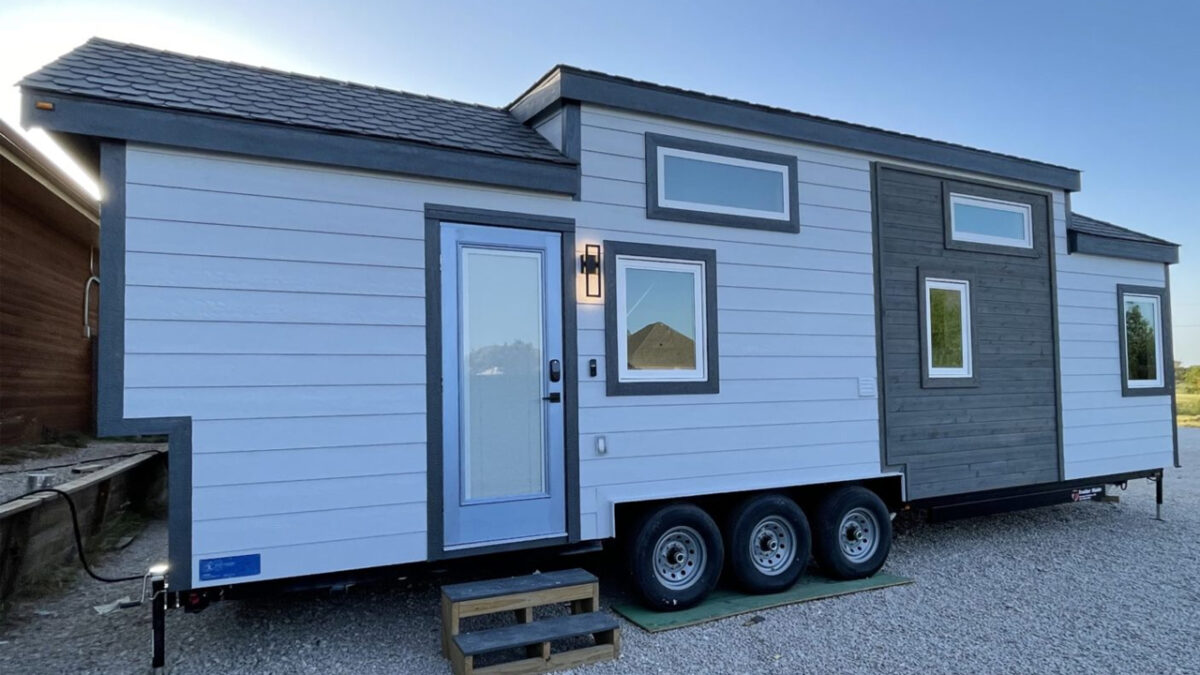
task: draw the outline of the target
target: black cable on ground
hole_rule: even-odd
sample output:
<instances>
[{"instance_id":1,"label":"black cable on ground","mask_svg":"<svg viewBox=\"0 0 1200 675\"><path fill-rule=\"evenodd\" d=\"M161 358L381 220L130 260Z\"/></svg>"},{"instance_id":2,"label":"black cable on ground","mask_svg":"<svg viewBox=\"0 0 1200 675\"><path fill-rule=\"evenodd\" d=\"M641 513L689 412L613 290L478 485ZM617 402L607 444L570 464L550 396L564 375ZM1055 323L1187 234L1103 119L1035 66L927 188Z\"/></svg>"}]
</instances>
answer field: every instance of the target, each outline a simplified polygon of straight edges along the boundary
<instances>
[{"instance_id":1,"label":"black cable on ground","mask_svg":"<svg viewBox=\"0 0 1200 675\"><path fill-rule=\"evenodd\" d=\"M143 579L143 574L117 578L110 578L104 577L94 572L86 558L75 504L70 494L57 488L40 488L1 503L1 505L40 493L51 493L59 495L65 499L71 515L75 544L78 556L82 566L89 576L98 581L106 583L119 583Z\"/></svg>"},{"instance_id":2,"label":"black cable on ground","mask_svg":"<svg viewBox=\"0 0 1200 675\"><path fill-rule=\"evenodd\" d=\"M19 473L27 473L93 463L116 459L121 459L138 456L148 453L161 453L161 450L147 449L134 452L115 455L102 456L94 458L87 458L61 464L36 467L20 468L12 470L0 471L0 476L9 475Z\"/></svg>"}]
</instances>

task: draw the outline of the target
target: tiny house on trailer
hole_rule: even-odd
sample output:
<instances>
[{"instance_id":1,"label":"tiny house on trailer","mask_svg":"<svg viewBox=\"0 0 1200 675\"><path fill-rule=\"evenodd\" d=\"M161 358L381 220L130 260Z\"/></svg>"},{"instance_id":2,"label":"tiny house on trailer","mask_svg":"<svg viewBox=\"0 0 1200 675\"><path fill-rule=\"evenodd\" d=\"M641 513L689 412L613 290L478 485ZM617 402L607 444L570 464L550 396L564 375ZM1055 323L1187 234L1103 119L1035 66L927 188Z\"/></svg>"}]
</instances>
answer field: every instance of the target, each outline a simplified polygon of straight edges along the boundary
<instances>
[{"instance_id":1,"label":"tiny house on trailer","mask_svg":"<svg viewBox=\"0 0 1200 675\"><path fill-rule=\"evenodd\" d=\"M813 554L830 575L855 578L877 571L889 551L891 512L908 505L958 509L1050 502L1078 489L1160 475L1176 460L1168 268L1179 257L1175 244L1071 212L1080 172L1047 163L564 66L556 67L506 108L492 108L93 40L23 80L25 124L49 129L96 169L103 188L99 426L105 434L164 433L170 436L170 589L199 597L238 585L625 537L635 583L652 606L681 607L703 599L723 569L750 591L789 586Z\"/></svg>"}]
</instances>

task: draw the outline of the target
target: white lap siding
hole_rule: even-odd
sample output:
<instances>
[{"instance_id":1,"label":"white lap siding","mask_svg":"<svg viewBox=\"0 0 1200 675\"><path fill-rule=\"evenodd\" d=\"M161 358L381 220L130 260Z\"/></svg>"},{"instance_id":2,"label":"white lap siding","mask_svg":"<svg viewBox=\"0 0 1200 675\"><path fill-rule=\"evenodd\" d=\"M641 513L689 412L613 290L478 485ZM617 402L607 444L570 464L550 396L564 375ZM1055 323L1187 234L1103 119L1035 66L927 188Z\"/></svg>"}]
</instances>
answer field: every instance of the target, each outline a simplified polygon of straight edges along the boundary
<instances>
[{"instance_id":1,"label":"white lap siding","mask_svg":"<svg viewBox=\"0 0 1200 675\"><path fill-rule=\"evenodd\" d=\"M197 570L200 559L259 553L263 574L235 581L250 581L424 560L426 556L426 417L424 274L424 206L427 202L565 216L572 203L567 199L313 167L132 146L127 152L127 233L125 311L125 417L187 416L192 418L192 524L193 586L229 582L199 580Z\"/></svg>"},{"instance_id":2,"label":"white lap siding","mask_svg":"<svg viewBox=\"0 0 1200 675\"><path fill-rule=\"evenodd\" d=\"M878 402L872 394L860 395L859 378L876 378L870 179L869 163L865 158L774 140L587 106L582 109L582 195L577 246L611 240L715 249L717 261L720 393L711 395L606 396L603 302L581 298L579 313L580 388L581 526L584 539L614 535L613 504L640 500L797 485L880 475ZM646 219L644 132L658 133L797 156L800 233L795 234ZM596 453L598 436L606 437L607 453ZM598 361L598 376L589 378L587 362Z\"/></svg>"},{"instance_id":3,"label":"white lap siding","mask_svg":"<svg viewBox=\"0 0 1200 675\"><path fill-rule=\"evenodd\" d=\"M1119 334L1124 322L1117 309L1117 284L1165 287L1165 266L1158 263L1067 253L1066 228L1061 201L1056 201L1055 219L1062 380L1064 463L1066 480L1172 466L1174 448L1170 396L1123 396Z\"/></svg>"}]
</instances>

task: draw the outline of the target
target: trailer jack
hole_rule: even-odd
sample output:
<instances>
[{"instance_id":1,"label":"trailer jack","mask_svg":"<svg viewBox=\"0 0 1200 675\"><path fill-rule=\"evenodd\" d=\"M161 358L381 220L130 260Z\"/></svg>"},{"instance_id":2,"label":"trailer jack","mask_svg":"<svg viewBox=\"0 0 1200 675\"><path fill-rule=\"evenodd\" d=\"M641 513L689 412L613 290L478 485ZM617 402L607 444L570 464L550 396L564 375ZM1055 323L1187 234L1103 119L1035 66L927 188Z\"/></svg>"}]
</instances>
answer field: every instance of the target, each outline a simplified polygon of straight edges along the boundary
<instances>
[{"instance_id":1,"label":"trailer jack","mask_svg":"<svg viewBox=\"0 0 1200 675\"><path fill-rule=\"evenodd\" d=\"M1162 514L1162 507L1164 500L1164 472L1160 470L1156 476L1149 479L1155 482L1156 490L1156 514L1155 519L1159 521L1164 521Z\"/></svg>"}]
</instances>

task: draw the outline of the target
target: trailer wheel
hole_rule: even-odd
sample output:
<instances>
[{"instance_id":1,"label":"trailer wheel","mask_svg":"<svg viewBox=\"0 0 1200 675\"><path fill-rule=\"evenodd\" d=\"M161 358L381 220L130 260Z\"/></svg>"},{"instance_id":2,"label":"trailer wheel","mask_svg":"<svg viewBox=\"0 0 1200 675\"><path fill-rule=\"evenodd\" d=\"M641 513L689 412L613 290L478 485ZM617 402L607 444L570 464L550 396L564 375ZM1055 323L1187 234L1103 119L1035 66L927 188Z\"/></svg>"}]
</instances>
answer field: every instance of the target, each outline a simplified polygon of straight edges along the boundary
<instances>
[{"instance_id":1,"label":"trailer wheel","mask_svg":"<svg viewBox=\"0 0 1200 675\"><path fill-rule=\"evenodd\" d=\"M819 564L829 576L839 579L858 579L871 576L881 568L890 551L892 532L890 516L882 500L873 492L861 486L845 486L826 495L819 505L815 526L814 554Z\"/></svg>"},{"instance_id":2,"label":"trailer wheel","mask_svg":"<svg viewBox=\"0 0 1200 675\"><path fill-rule=\"evenodd\" d=\"M770 593L779 592L791 587L807 567L811 552L811 533L807 519L801 508L792 500L778 493L749 497L734 509L728 519L726 548L729 560L730 573L739 587L750 593Z\"/></svg>"},{"instance_id":3,"label":"trailer wheel","mask_svg":"<svg viewBox=\"0 0 1200 675\"><path fill-rule=\"evenodd\" d=\"M635 586L646 605L656 610L667 611L688 608L702 601L716 585L722 569L724 558L723 543L717 525L706 512L693 504L680 503L667 505L650 512L641 518L633 530L627 549L629 568Z\"/></svg>"}]
</instances>

